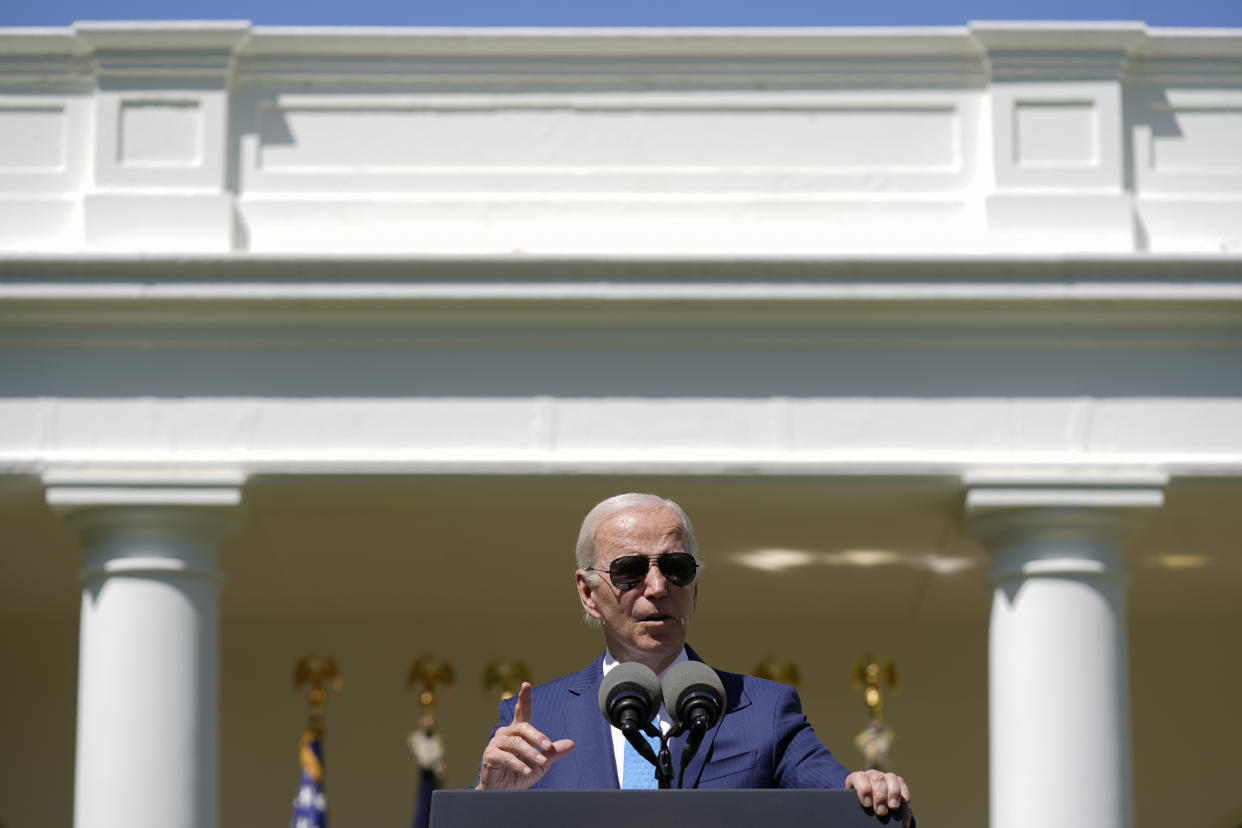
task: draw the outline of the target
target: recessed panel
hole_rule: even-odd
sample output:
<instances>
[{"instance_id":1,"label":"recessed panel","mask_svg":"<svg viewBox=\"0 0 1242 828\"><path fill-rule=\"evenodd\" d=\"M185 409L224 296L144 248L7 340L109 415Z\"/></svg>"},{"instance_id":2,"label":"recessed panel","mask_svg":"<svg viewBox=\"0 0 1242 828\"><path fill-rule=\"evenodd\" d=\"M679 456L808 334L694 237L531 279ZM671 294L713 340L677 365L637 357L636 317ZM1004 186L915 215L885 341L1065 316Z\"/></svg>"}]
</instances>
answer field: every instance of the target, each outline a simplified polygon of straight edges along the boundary
<instances>
[{"instance_id":1,"label":"recessed panel","mask_svg":"<svg viewBox=\"0 0 1242 828\"><path fill-rule=\"evenodd\" d=\"M1097 114L1093 103L1088 101L1073 102L1018 101L1015 104L1014 146L1015 164L1024 167L1096 166L1099 156L1099 144Z\"/></svg>"},{"instance_id":2,"label":"recessed panel","mask_svg":"<svg viewBox=\"0 0 1242 828\"><path fill-rule=\"evenodd\" d=\"M66 154L66 125L64 108L57 106L39 107L0 107L0 172L57 172L64 169Z\"/></svg>"},{"instance_id":3,"label":"recessed panel","mask_svg":"<svg viewBox=\"0 0 1242 828\"><path fill-rule=\"evenodd\" d=\"M1236 172L1242 170L1242 107L1167 108L1161 107L1158 118L1153 119L1150 156L1152 167L1159 171L1223 171Z\"/></svg>"},{"instance_id":4,"label":"recessed panel","mask_svg":"<svg viewBox=\"0 0 1242 828\"><path fill-rule=\"evenodd\" d=\"M413 170L483 168L499 172L543 169L660 168L681 172L727 168L786 168L950 171L960 165L957 114L953 107L809 108L578 108L547 106L524 108L438 108L422 107L350 108L329 106L273 108L262 113L258 167L270 171L328 172L365 169Z\"/></svg>"},{"instance_id":5,"label":"recessed panel","mask_svg":"<svg viewBox=\"0 0 1242 828\"><path fill-rule=\"evenodd\" d=\"M196 101L162 101L126 101L121 104L118 143L119 162L125 166L148 167L185 167L198 166L201 162L201 138L202 128L200 107Z\"/></svg>"}]
</instances>

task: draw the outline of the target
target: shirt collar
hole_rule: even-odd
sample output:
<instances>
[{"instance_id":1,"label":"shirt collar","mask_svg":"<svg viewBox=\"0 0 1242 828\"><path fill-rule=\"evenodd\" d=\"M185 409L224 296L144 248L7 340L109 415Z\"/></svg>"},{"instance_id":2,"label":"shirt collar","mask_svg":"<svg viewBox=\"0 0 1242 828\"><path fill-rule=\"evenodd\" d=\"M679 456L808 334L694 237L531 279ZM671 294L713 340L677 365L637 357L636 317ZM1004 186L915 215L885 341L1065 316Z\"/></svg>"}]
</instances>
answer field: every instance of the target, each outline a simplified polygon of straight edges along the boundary
<instances>
[{"instance_id":1,"label":"shirt collar","mask_svg":"<svg viewBox=\"0 0 1242 828\"><path fill-rule=\"evenodd\" d=\"M619 663L607 649L604 655L602 667L603 675L607 676L610 671L616 667ZM671 667L677 664L690 660L686 648L684 645L674 661L666 670L658 674L658 678L662 681L664 676Z\"/></svg>"}]
</instances>

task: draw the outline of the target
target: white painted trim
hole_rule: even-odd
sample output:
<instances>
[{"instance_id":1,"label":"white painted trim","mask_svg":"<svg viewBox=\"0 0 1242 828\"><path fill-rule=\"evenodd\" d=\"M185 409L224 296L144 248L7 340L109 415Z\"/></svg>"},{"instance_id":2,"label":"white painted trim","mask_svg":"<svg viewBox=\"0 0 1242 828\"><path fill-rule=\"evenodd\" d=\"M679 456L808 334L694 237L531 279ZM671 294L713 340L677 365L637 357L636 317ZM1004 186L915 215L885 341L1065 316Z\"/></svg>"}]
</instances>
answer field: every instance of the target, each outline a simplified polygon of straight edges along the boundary
<instances>
[{"instance_id":1,"label":"white painted trim","mask_svg":"<svg viewBox=\"0 0 1242 828\"><path fill-rule=\"evenodd\" d=\"M1160 508L1164 499L1161 490L1149 488L1063 487L1052 486L1035 488L1002 488L972 487L967 494L966 503L967 510L1026 508Z\"/></svg>"},{"instance_id":2,"label":"white painted trim","mask_svg":"<svg viewBox=\"0 0 1242 828\"><path fill-rule=\"evenodd\" d=\"M234 487L178 487L114 486L110 485L88 486L50 485L46 490L46 502L55 509L95 506L121 507L126 506L239 506L242 500L240 488Z\"/></svg>"},{"instance_id":3,"label":"white painted trim","mask_svg":"<svg viewBox=\"0 0 1242 828\"><path fill-rule=\"evenodd\" d=\"M455 283L431 284L290 284L280 283L152 284L0 284L0 301L51 301L166 300L251 301L255 302L317 300L358 301L479 300L549 301L576 300L683 301L687 300L719 302L765 300L777 301L964 302L1092 302L1103 301L1150 302L1242 302L1242 285L1188 284L1062 284L1058 285L902 284L801 285L763 283L698 285L538 284L511 283L478 285Z\"/></svg>"},{"instance_id":4,"label":"white painted trim","mask_svg":"<svg viewBox=\"0 0 1242 828\"><path fill-rule=\"evenodd\" d=\"M1242 476L1242 455L1216 453L1199 455L1169 453L1095 454L881 450L865 451L739 451L666 449L647 451L565 451L468 449L432 451L327 451L310 446L294 451L22 451L0 452L0 472L12 474L44 473L49 482L59 481L67 471L93 480L120 474L165 478L174 470L189 477L229 469L232 474L379 474L583 475L623 473L663 475L788 475L926 477L981 480L985 471L1002 480L1018 475L1050 484L1059 482L1069 485L1088 480L1145 480L1192 476Z\"/></svg>"},{"instance_id":5,"label":"white painted trim","mask_svg":"<svg viewBox=\"0 0 1242 828\"><path fill-rule=\"evenodd\" d=\"M358 283L318 284L314 283L172 283L84 284L78 283L0 284L0 300L231 300L254 301L308 300L375 301L502 299L523 300L645 300L752 301L758 299L778 301L1014 301L1094 301L1163 302L1242 301L1242 284L1163 283L1010 285L966 283L887 283L819 285L767 283L733 284L613 284L607 283L551 284L526 283L466 284L458 282L409 284Z\"/></svg>"}]
</instances>

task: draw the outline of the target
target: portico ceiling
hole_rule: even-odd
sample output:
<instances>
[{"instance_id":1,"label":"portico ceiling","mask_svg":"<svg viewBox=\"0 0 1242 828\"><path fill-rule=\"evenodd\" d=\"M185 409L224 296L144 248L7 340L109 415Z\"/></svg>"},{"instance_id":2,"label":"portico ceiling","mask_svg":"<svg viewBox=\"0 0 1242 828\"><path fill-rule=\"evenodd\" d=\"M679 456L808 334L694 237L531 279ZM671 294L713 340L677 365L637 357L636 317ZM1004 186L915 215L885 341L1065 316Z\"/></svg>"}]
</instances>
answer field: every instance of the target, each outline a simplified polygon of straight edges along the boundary
<instances>
[{"instance_id":1,"label":"portico ceiling","mask_svg":"<svg viewBox=\"0 0 1242 828\"><path fill-rule=\"evenodd\" d=\"M597 476L526 476L256 477L246 485L243 528L223 546L223 612L228 615L483 615L518 612L527 616L560 615L573 606L572 549L581 515L596 501L619 490L652 490L679 500L694 520L706 566L701 585L717 614L726 607L760 617L829 618L873 613L878 603L896 620L986 619L990 602L989 555L959 522L962 489L951 479L901 480L860 477L637 477ZM1166 490L1166 503L1128 553L1132 615L1242 615L1242 561L1235 542L1242 532L1242 485L1236 481L1174 480ZM83 557L77 542L43 502L41 487L33 478L8 477L0 502L0 606L6 612L75 614L79 596L76 574Z\"/></svg>"}]
</instances>

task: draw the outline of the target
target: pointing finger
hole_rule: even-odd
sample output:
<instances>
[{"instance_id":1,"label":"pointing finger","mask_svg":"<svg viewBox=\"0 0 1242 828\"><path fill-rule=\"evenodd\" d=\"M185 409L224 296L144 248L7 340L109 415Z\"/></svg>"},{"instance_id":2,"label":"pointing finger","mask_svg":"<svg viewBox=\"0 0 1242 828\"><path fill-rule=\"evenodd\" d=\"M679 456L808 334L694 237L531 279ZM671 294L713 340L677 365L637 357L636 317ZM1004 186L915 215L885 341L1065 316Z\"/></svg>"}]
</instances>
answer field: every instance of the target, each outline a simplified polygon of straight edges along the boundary
<instances>
[{"instance_id":1,"label":"pointing finger","mask_svg":"<svg viewBox=\"0 0 1242 828\"><path fill-rule=\"evenodd\" d=\"M523 681L518 696L518 700L515 707L513 720L512 724L528 723L531 717L532 699L532 689L530 683Z\"/></svg>"}]
</instances>

